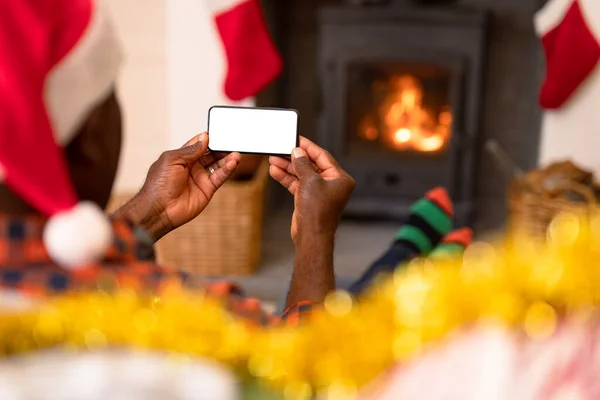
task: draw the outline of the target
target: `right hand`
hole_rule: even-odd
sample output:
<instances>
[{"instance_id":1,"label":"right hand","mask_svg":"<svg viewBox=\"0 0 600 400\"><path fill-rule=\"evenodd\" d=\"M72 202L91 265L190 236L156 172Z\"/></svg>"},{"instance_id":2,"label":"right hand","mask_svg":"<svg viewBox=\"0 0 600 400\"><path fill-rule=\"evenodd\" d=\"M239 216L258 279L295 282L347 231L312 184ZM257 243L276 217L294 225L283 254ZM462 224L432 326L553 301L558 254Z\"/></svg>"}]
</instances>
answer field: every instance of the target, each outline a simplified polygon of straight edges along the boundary
<instances>
[{"instance_id":1,"label":"right hand","mask_svg":"<svg viewBox=\"0 0 600 400\"><path fill-rule=\"evenodd\" d=\"M334 235L336 231L344 209L355 185L354 179L340 167L336 160L326 151L304 137L300 137L300 146L293 151L291 161L280 157L270 157L270 175L290 192L294 197L295 210L292 217L291 232L292 240L297 244L298 237L304 234L317 235Z\"/></svg>"}]
</instances>

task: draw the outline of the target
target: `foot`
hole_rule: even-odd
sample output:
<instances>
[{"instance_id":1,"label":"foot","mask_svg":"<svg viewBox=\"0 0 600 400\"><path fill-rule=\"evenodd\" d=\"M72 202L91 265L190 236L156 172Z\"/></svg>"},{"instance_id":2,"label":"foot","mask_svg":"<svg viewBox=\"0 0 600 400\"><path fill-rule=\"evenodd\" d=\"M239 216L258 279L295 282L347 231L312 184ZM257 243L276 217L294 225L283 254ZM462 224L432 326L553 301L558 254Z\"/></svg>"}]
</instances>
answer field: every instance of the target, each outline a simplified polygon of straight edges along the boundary
<instances>
[{"instance_id":1,"label":"foot","mask_svg":"<svg viewBox=\"0 0 600 400\"><path fill-rule=\"evenodd\" d=\"M407 223L396 233L396 243L402 243L421 255L425 255L438 245L442 238L449 233L452 227L453 209L453 204L445 188L437 187L428 192L425 197L414 203L411 207L411 213Z\"/></svg>"},{"instance_id":2,"label":"foot","mask_svg":"<svg viewBox=\"0 0 600 400\"><path fill-rule=\"evenodd\" d=\"M438 259L446 259L459 257L471 243L473 238L473 231L469 228L465 227L454 231L444 237L441 243L430 253L429 258Z\"/></svg>"}]
</instances>

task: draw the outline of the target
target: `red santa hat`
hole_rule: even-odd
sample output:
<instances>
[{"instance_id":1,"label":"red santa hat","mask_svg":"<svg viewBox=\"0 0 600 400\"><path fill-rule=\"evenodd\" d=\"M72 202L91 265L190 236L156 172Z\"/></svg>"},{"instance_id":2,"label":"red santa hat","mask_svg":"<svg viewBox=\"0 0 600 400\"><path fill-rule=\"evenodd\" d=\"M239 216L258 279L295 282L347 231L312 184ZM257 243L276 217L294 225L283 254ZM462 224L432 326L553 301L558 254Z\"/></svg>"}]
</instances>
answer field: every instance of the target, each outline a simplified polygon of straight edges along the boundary
<instances>
[{"instance_id":1,"label":"red santa hat","mask_svg":"<svg viewBox=\"0 0 600 400\"><path fill-rule=\"evenodd\" d=\"M50 217L44 232L44 242L51 257L62 266L72 268L85 265L103 256L111 242L112 232L109 223L101 209L93 204L78 201L64 158L62 147L70 141L91 110L111 92L121 61L120 48L102 0L12 0L0 2L0 180L26 201L42 213Z\"/></svg>"}]
</instances>

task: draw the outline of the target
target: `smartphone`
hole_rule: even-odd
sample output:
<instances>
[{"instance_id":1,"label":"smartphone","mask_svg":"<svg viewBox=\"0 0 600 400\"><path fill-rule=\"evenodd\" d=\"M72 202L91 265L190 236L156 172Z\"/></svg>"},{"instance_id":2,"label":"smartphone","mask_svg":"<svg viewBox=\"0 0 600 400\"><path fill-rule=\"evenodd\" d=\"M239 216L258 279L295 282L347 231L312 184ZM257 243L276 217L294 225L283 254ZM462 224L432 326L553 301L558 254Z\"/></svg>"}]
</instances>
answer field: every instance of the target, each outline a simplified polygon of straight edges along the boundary
<instances>
[{"instance_id":1,"label":"smartphone","mask_svg":"<svg viewBox=\"0 0 600 400\"><path fill-rule=\"evenodd\" d=\"M209 150L217 152L237 152L249 154L256 154L289 156L294 148L298 146L299 135L298 130L298 111L291 109L262 108L250 107L214 106L209 110L208 121Z\"/></svg>"}]
</instances>

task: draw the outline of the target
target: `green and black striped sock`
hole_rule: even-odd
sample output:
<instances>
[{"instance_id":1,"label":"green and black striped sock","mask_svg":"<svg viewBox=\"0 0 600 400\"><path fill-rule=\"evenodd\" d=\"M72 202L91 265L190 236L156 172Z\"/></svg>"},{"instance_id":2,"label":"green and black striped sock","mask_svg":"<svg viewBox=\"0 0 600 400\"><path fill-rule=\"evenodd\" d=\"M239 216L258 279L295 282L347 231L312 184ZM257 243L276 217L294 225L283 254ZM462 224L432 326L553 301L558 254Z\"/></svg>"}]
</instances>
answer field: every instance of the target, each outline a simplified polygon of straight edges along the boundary
<instances>
[{"instance_id":1,"label":"green and black striped sock","mask_svg":"<svg viewBox=\"0 0 600 400\"><path fill-rule=\"evenodd\" d=\"M470 228L464 227L450 233L442 239L441 243L430 253L428 257L434 259L450 259L458 257L462 255L467 247L470 245L473 239L473 232Z\"/></svg>"},{"instance_id":2,"label":"green and black striped sock","mask_svg":"<svg viewBox=\"0 0 600 400\"><path fill-rule=\"evenodd\" d=\"M426 194L424 198L420 199L411 206L411 213L408 221L403 227L399 229L396 235L396 243L405 245L420 254L424 255L430 252L452 228L453 206L452 202L447 192L444 188L439 187L433 189Z\"/></svg>"}]
</instances>

